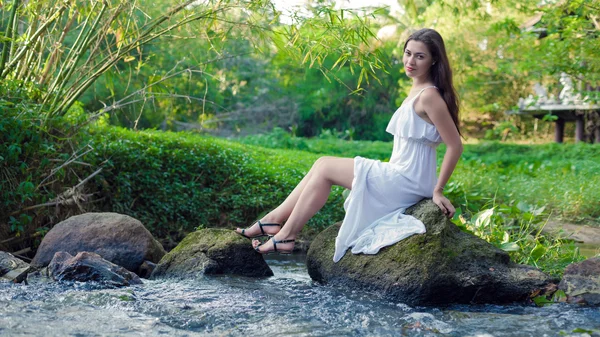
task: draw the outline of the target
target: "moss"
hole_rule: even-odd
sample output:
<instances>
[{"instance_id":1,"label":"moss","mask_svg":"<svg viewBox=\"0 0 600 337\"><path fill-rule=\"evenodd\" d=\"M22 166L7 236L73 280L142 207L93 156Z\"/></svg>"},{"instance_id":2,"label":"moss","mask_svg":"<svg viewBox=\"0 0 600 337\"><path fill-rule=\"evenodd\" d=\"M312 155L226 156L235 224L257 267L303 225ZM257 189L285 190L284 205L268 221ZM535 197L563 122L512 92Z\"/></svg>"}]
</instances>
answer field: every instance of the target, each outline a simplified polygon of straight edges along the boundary
<instances>
[{"instance_id":1,"label":"moss","mask_svg":"<svg viewBox=\"0 0 600 337\"><path fill-rule=\"evenodd\" d=\"M222 248L227 246L236 241L243 241L245 240L231 230L212 228L214 229L202 229L191 233L184 238L169 254L180 254L185 252L192 254L199 251L207 251L212 248Z\"/></svg>"},{"instance_id":2,"label":"moss","mask_svg":"<svg viewBox=\"0 0 600 337\"><path fill-rule=\"evenodd\" d=\"M189 234L183 239L179 245L170 252L161 260L156 269L153 277L173 276L178 277L194 277L205 274L234 274L254 277L271 276L273 273L260 255L253 251L248 241L231 230L219 229L202 229Z\"/></svg>"}]
</instances>

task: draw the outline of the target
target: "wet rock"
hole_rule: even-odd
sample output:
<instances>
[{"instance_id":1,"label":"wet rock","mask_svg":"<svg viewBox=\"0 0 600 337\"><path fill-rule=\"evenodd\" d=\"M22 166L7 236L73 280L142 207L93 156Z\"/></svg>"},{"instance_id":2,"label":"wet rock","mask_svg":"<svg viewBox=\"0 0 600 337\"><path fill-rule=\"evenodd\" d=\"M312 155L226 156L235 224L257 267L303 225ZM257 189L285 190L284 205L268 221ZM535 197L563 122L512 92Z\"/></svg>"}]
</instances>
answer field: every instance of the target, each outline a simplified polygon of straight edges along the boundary
<instances>
[{"instance_id":1,"label":"wet rock","mask_svg":"<svg viewBox=\"0 0 600 337\"><path fill-rule=\"evenodd\" d=\"M138 275L142 278L149 278L156 267L156 264L146 260L140 267L138 273Z\"/></svg>"},{"instance_id":2,"label":"wet rock","mask_svg":"<svg viewBox=\"0 0 600 337\"><path fill-rule=\"evenodd\" d=\"M191 233L185 237L179 245L163 257L152 274L152 278L163 277L192 278L203 275L220 274L231 274L254 277L270 276L274 274L260 254L254 251L249 240L238 235L231 230L219 229L204 229Z\"/></svg>"},{"instance_id":3,"label":"wet rock","mask_svg":"<svg viewBox=\"0 0 600 337\"><path fill-rule=\"evenodd\" d=\"M349 250L339 263L333 263L333 256L336 236L341 224L331 226L317 236L311 244L307 258L308 273L314 280L325 283L362 289L374 290L409 305L440 305L456 303L505 303L525 300L533 293L555 280L533 267L511 263L508 254L483 240L462 231L446 218L429 198L408 209L406 213L414 216L424 222L427 231L425 234L412 236L389 247L384 248L376 255L352 254Z\"/></svg>"},{"instance_id":4,"label":"wet rock","mask_svg":"<svg viewBox=\"0 0 600 337\"><path fill-rule=\"evenodd\" d=\"M166 253L161 245L142 224L141 222L129 216L115 213L87 213L71 217L55 225L45 236L31 264L34 268L40 268L48 265L56 252L63 251L73 255L84 251L97 253L105 259L136 273L145 260L157 263Z\"/></svg>"},{"instance_id":5,"label":"wet rock","mask_svg":"<svg viewBox=\"0 0 600 337\"><path fill-rule=\"evenodd\" d=\"M10 282L19 283L26 279L28 273L30 269L29 264L17 258L11 254L6 252L0 251L0 281L6 281Z\"/></svg>"},{"instance_id":6,"label":"wet rock","mask_svg":"<svg viewBox=\"0 0 600 337\"><path fill-rule=\"evenodd\" d=\"M566 268L562 279L559 285L559 289L564 291L567 296L567 302L585 304L596 306L600 306L600 257L596 257L577 263L571 264Z\"/></svg>"},{"instance_id":7,"label":"wet rock","mask_svg":"<svg viewBox=\"0 0 600 337\"><path fill-rule=\"evenodd\" d=\"M48 266L48 273L51 278L57 281L73 281L86 282L93 281L104 285L118 287L136 284L143 284L138 276L124 268L108 261L104 259L98 254L89 252L79 252L75 257L66 252L57 252Z\"/></svg>"}]
</instances>

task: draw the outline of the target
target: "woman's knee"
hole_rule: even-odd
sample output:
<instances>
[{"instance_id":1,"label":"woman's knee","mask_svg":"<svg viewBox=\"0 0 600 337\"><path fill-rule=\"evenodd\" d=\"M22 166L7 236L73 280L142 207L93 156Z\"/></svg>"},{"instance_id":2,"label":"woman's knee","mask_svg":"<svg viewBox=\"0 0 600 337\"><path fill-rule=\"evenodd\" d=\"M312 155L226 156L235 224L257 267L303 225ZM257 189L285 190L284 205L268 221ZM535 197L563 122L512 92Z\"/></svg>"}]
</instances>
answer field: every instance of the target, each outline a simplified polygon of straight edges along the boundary
<instances>
[{"instance_id":1,"label":"woman's knee","mask_svg":"<svg viewBox=\"0 0 600 337\"><path fill-rule=\"evenodd\" d=\"M311 166L311 171L315 171L319 170L323 168L323 166L327 165L328 161L336 157L328 156L324 156L320 157L314 162L312 168Z\"/></svg>"}]
</instances>

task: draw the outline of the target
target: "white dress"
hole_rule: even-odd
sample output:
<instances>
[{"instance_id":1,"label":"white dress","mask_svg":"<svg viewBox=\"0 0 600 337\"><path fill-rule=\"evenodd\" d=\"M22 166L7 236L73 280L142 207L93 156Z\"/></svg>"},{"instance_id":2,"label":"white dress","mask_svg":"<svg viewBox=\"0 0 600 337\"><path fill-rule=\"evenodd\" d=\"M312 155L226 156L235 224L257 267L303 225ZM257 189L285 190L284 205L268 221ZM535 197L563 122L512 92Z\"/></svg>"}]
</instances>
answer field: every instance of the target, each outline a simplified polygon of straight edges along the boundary
<instances>
[{"instance_id":1,"label":"white dress","mask_svg":"<svg viewBox=\"0 0 600 337\"><path fill-rule=\"evenodd\" d=\"M435 126L427 122L417 115L414 109L414 102L425 89L434 87L427 87L420 90L413 98L405 100L392 117L385 131L394 135L393 153L388 163L356 156L354 162L354 176L350 193L344 204L346 213L337 237L333 259L335 263L342 258L348 248L352 248L352 253L376 254L381 248L395 243L411 235L425 233L425 227L421 221L411 216L403 214L407 208L415 204L424 198L431 198L437 181L436 168L436 148L441 142L441 138Z\"/></svg>"}]
</instances>

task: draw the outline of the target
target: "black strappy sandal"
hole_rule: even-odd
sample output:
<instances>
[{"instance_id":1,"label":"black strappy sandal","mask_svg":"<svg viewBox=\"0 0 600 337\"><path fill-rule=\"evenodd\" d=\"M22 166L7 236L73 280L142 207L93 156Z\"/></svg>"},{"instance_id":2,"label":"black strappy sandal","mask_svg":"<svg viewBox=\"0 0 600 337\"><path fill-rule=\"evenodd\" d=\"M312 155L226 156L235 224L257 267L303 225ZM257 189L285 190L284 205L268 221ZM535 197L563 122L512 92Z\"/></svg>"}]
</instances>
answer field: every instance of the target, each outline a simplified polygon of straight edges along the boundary
<instances>
[{"instance_id":1,"label":"black strappy sandal","mask_svg":"<svg viewBox=\"0 0 600 337\"><path fill-rule=\"evenodd\" d=\"M263 227L268 226L276 226L281 227L281 224L271 223L266 223L264 224L260 222L260 220L255 221L257 222L262 233L254 236L249 236L245 234L246 229L242 229L241 233L236 230L234 231L238 234L246 238L250 239L268 236L272 236L269 234L265 233Z\"/></svg>"},{"instance_id":2,"label":"black strappy sandal","mask_svg":"<svg viewBox=\"0 0 600 337\"><path fill-rule=\"evenodd\" d=\"M260 247L266 243L264 243L255 247L255 251L263 255L268 255L276 253L285 255L292 254L293 249L291 250L278 250L277 248L277 244L288 243L295 242L295 239L285 240L281 240L279 241L274 239L274 236L272 236L271 239L273 243L273 250L266 251L264 252L260 250Z\"/></svg>"}]
</instances>

